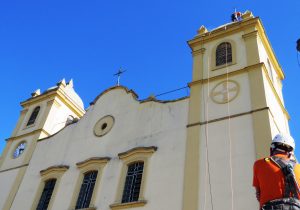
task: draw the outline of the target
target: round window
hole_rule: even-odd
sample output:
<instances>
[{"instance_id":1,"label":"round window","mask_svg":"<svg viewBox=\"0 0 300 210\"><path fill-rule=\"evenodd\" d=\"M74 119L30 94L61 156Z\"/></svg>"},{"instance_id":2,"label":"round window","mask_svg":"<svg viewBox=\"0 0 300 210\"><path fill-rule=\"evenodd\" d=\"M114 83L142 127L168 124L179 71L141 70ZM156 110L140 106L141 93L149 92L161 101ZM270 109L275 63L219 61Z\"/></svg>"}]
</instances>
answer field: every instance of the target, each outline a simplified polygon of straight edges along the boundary
<instances>
[{"instance_id":1,"label":"round window","mask_svg":"<svg viewBox=\"0 0 300 210\"><path fill-rule=\"evenodd\" d=\"M26 142L23 142L19 143L17 147L15 149L13 153L13 158L18 158L24 151L26 147Z\"/></svg>"},{"instance_id":2,"label":"round window","mask_svg":"<svg viewBox=\"0 0 300 210\"><path fill-rule=\"evenodd\" d=\"M114 118L112 116L108 115L109 116L106 116L97 121L97 122L94 127L94 134L99 137L103 136L109 132L112 128L114 124Z\"/></svg>"}]
</instances>

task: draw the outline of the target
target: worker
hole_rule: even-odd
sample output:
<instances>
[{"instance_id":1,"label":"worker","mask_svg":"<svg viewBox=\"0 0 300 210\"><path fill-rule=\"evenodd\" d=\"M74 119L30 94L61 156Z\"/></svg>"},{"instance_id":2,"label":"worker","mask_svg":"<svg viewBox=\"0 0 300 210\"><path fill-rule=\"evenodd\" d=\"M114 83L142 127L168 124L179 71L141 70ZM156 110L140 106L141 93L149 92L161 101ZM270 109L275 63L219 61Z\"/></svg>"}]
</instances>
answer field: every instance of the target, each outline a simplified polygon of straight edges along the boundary
<instances>
[{"instance_id":1,"label":"worker","mask_svg":"<svg viewBox=\"0 0 300 210\"><path fill-rule=\"evenodd\" d=\"M272 141L270 148L270 156L256 161L253 168L253 186L255 187L257 200L259 201L261 210L266 210L270 209L275 210L300 210L300 193L298 183L300 183L300 166L293 157L294 152L295 148L295 142L293 138L289 135L280 133L275 136Z\"/></svg>"},{"instance_id":2,"label":"worker","mask_svg":"<svg viewBox=\"0 0 300 210\"><path fill-rule=\"evenodd\" d=\"M233 22L237 22L242 20L242 13L240 12L234 12L231 16L231 21Z\"/></svg>"}]
</instances>

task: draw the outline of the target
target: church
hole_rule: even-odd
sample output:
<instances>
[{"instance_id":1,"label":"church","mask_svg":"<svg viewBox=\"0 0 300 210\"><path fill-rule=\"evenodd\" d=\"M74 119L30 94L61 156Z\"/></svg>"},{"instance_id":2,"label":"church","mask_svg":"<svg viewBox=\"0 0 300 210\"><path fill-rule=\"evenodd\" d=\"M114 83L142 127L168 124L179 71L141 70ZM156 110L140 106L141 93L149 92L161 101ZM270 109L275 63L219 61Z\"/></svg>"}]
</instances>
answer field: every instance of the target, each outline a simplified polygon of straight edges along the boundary
<instances>
[{"instance_id":1,"label":"church","mask_svg":"<svg viewBox=\"0 0 300 210\"><path fill-rule=\"evenodd\" d=\"M21 102L20 115L12 134L6 141L6 145L0 160L0 210L115 210L221 210L239 209L248 210L259 209L252 183L252 167L255 160L268 154L271 140L279 131L289 133L289 115L284 105L282 90L283 71L275 55L260 19L254 16L249 10L242 14L240 19L220 26L209 31L202 25L194 37L188 41L193 61L192 80L188 84L191 94L187 97L164 101L151 97L145 100L139 100L137 93L127 87L119 86L110 87L95 97L86 110L82 101L73 88L73 81L62 80L52 87L44 91L37 90L26 100Z\"/></svg>"}]
</instances>

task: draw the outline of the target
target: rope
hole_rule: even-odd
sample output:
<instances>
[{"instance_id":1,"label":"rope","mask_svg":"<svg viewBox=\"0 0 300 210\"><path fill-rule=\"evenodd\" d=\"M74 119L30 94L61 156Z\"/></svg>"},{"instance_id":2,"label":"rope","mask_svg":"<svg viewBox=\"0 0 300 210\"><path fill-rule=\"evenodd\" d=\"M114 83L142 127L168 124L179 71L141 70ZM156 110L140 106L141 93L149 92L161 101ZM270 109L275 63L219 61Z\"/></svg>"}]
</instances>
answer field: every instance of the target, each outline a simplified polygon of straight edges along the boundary
<instances>
[{"instance_id":1,"label":"rope","mask_svg":"<svg viewBox=\"0 0 300 210\"><path fill-rule=\"evenodd\" d=\"M208 102L210 86L210 68L209 70L210 65L209 58L208 59L208 66L207 70L208 74L208 80L207 95L205 100L204 88L202 86L202 96L204 100L205 120L206 121L205 126L205 145L206 157L205 176L205 188L204 193L205 191L204 198L204 210L206 209L207 199L206 191L207 183L206 181L208 176L209 191L210 193L210 198L212 210L214 209L212 192L211 179L210 170L209 157L208 140L209 136L208 127L208 110L209 112L208 106ZM204 56L204 55L203 54L202 64L202 68L204 72L203 64ZM203 41L202 43L202 47L201 48L205 47L204 46Z\"/></svg>"},{"instance_id":2,"label":"rope","mask_svg":"<svg viewBox=\"0 0 300 210\"><path fill-rule=\"evenodd\" d=\"M233 180L233 174L232 157L232 147L231 128L231 124L230 107L229 101L227 102L227 106L228 124L228 132L229 146L230 164L229 162L230 168L230 178L231 196L231 204L232 210L234 209L234 197ZM227 101L229 98L229 89L228 85L229 79L229 74L227 58L228 53L227 44L226 45L226 54L225 58L226 64L226 79L227 97ZM226 27L225 25L225 29L226 31Z\"/></svg>"}]
</instances>

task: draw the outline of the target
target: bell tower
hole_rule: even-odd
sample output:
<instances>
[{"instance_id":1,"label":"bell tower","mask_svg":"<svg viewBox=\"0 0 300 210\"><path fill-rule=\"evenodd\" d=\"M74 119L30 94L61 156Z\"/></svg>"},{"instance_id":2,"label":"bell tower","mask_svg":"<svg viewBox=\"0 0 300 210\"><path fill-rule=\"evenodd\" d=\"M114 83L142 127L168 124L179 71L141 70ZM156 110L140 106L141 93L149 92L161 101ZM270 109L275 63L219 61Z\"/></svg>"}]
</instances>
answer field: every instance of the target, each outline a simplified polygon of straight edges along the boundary
<instances>
[{"instance_id":1,"label":"bell tower","mask_svg":"<svg viewBox=\"0 0 300 210\"><path fill-rule=\"evenodd\" d=\"M22 102L21 103L22 108L18 122L10 138L6 139L7 143L0 162L0 188L5 189L11 189L11 191L0 195L0 209L9 210L19 186L21 183L28 165L36 146L38 140L54 134L63 128L69 123L74 120L82 117L85 113L84 106L82 101L73 88L73 82L71 79L67 84L64 79L63 79L54 86L41 93L39 89L32 93L30 98Z\"/></svg>"},{"instance_id":2,"label":"bell tower","mask_svg":"<svg viewBox=\"0 0 300 210\"><path fill-rule=\"evenodd\" d=\"M275 56L260 19L253 16L250 11L245 11L240 20L226 24L209 31L203 25L198 31L197 35L188 43L192 51L193 61L193 73L192 80L189 84L190 90L190 99L187 132L185 172L183 210L232 209L259 209L252 186L252 167L255 159L268 155L270 142L278 132L289 132L288 120L289 116L285 108L282 93L282 81L285 76Z\"/></svg>"}]
</instances>

